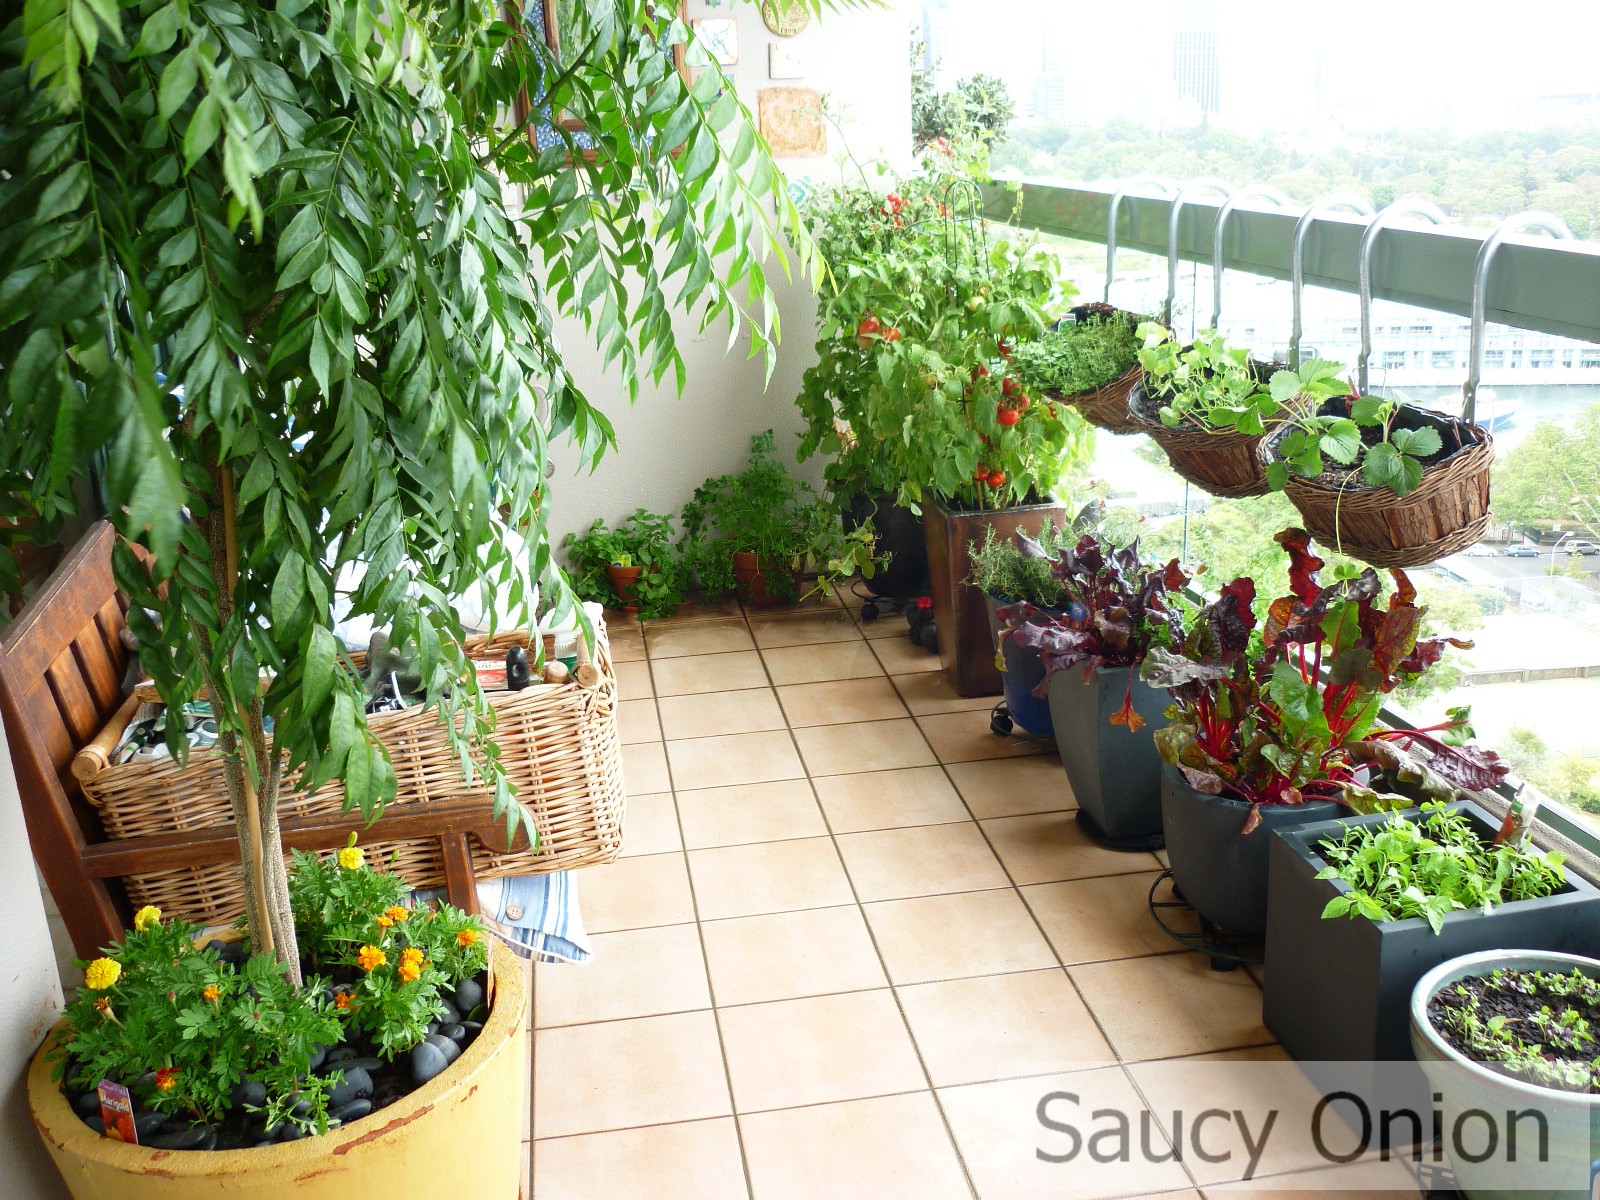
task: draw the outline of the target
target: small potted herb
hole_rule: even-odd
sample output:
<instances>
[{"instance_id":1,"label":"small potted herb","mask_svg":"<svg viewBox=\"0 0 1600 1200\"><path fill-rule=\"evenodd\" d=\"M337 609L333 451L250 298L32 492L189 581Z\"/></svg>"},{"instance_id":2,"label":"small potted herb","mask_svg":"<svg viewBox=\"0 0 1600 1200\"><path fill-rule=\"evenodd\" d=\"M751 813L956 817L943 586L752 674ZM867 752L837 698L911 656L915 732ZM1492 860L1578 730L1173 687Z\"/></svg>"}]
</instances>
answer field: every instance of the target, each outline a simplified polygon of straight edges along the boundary
<instances>
[{"instance_id":1,"label":"small potted herb","mask_svg":"<svg viewBox=\"0 0 1600 1200\"><path fill-rule=\"evenodd\" d=\"M743 471L710 479L700 486L682 512L685 557L708 593L717 594L736 587L742 600L758 608L795 602L837 580L856 574L871 579L887 558L876 551L872 527L864 524L845 534L836 509L821 500L809 485L792 479L776 459L773 430L752 437L749 463ZM808 592L801 580L809 562L815 565L818 576Z\"/></svg>"},{"instance_id":2,"label":"small potted herb","mask_svg":"<svg viewBox=\"0 0 1600 1200\"><path fill-rule=\"evenodd\" d=\"M1266 385L1279 367L1252 361L1246 349L1233 345L1214 330L1201 331L1189 346L1181 346L1165 326L1149 321L1137 330L1143 344L1138 355L1145 376L1129 397L1129 410L1141 429L1162 447L1178 475L1221 498L1261 495L1270 490L1258 454L1262 436L1283 418L1282 403Z\"/></svg>"},{"instance_id":3,"label":"small potted herb","mask_svg":"<svg viewBox=\"0 0 1600 1200\"><path fill-rule=\"evenodd\" d=\"M1542 852L1527 842L1499 835L1499 823L1475 801L1425 801L1419 810L1373 813L1300 826L1275 837L1271 853L1263 1015L1265 1024L1292 1055L1304 1062L1392 1062L1411 1059L1406 1010L1412 988L1427 970L1462 953L1509 945L1558 951L1600 951L1600 891L1564 870L1561 855ZM1423 1092L1421 1076L1392 1067L1382 1069L1393 1084L1408 1082L1413 1097ZM1326 972L1328 963L1339 963L1340 987L1329 988Z\"/></svg>"},{"instance_id":4,"label":"small potted herb","mask_svg":"<svg viewBox=\"0 0 1600 1200\"><path fill-rule=\"evenodd\" d=\"M1600 1121L1600 961L1585 955L1521 949L1495 949L1464 955L1438 965L1420 979L1412 993L1409 1011L1413 1049L1429 1083L1458 1187L1473 1200L1543 1197L1584 1200L1592 1195L1596 1137Z\"/></svg>"},{"instance_id":5,"label":"small potted herb","mask_svg":"<svg viewBox=\"0 0 1600 1200\"><path fill-rule=\"evenodd\" d=\"M599 518L581 535L569 534L563 542L571 568L573 589L581 599L638 613L646 619L670 615L682 603L686 581L682 557L675 543L671 518L640 508L613 529Z\"/></svg>"},{"instance_id":6,"label":"small potted herb","mask_svg":"<svg viewBox=\"0 0 1600 1200\"><path fill-rule=\"evenodd\" d=\"M1092 424L1120 435L1140 430L1128 411L1128 398L1143 373L1137 356L1142 345L1137 332L1142 318L1104 304L1089 304L1072 309L1068 317L1035 340L1016 347L1010 366L1024 389L1052 401L1072 405Z\"/></svg>"},{"instance_id":7,"label":"small potted herb","mask_svg":"<svg viewBox=\"0 0 1600 1200\"><path fill-rule=\"evenodd\" d=\"M1319 360L1302 364L1298 375L1285 371L1271 379L1270 393L1286 405L1287 419L1263 439L1261 451L1270 487L1285 490L1316 538L1380 566L1421 566L1478 541L1487 527L1493 444L1485 429L1460 420L1376 396L1357 396L1338 384L1340 365ZM1298 409L1287 403L1297 392L1322 398L1316 406Z\"/></svg>"},{"instance_id":8,"label":"small potted herb","mask_svg":"<svg viewBox=\"0 0 1600 1200\"><path fill-rule=\"evenodd\" d=\"M1064 768L1078 804L1078 822L1095 840L1125 848L1158 846L1161 832L1160 763L1149 727L1159 723L1168 700L1163 692L1139 679L1138 671L1151 649L1181 641L1183 628L1178 594L1190 579L1174 559L1164 567L1150 567L1139 558L1137 543L1119 548L1087 534L1073 546L1062 548L1052 558L1051 574L1062 590L1059 606L1052 611L1025 601L1000 609L1002 644L1037 659L1042 677L1033 694L1048 699ZM1044 547L1022 540L1025 552L1045 557Z\"/></svg>"},{"instance_id":9,"label":"small potted herb","mask_svg":"<svg viewBox=\"0 0 1600 1200\"><path fill-rule=\"evenodd\" d=\"M1417 678L1441 659L1447 645L1471 646L1456 639L1419 637L1423 611L1405 574L1397 569L1387 606L1379 606L1380 580L1373 569L1324 585L1317 579L1324 562L1310 552L1307 532L1289 528L1276 537L1289 555L1290 594L1273 602L1258 623L1254 582L1246 576L1235 580L1197 614L1182 638L1150 650L1142 673L1148 682L1172 691L1171 723L1155 736L1163 760L1162 813L1176 885L1202 916L1229 929L1258 936L1266 928L1268 853L1272 830L1335 817L1340 807L1382 802L1366 785L1373 766L1417 779L1433 794L1453 799L1458 789L1493 787L1508 771L1495 754L1463 742L1464 714L1428 729L1381 729L1377 723L1384 696Z\"/></svg>"}]
</instances>

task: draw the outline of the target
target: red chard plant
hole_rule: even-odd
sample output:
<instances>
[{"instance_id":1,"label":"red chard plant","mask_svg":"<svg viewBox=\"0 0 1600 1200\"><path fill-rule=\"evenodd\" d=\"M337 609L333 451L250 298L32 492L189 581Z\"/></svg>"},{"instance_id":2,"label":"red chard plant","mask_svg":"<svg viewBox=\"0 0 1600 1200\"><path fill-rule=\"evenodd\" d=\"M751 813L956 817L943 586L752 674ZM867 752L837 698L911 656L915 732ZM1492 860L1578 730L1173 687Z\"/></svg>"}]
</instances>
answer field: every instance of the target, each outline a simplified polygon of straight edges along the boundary
<instances>
[{"instance_id":1,"label":"red chard plant","mask_svg":"<svg viewBox=\"0 0 1600 1200\"><path fill-rule=\"evenodd\" d=\"M1413 730L1383 728L1377 723L1384 696L1419 677L1440 660L1447 646L1471 648L1458 638L1419 638L1423 613L1406 573L1393 569L1394 590L1380 606L1381 583L1374 569L1324 586L1317 576L1325 562L1310 552L1307 532L1289 528L1276 537L1290 557L1290 593L1271 602L1258 626L1254 582L1237 578L1197 614L1185 634L1147 652L1142 674L1148 683L1172 691L1171 724L1154 735L1161 754L1198 791L1240 799L1251 806L1242 831L1249 834L1260 821L1259 807L1330 798L1361 811L1408 806L1412 800L1376 791L1368 782L1372 771L1438 799L1454 799L1460 791L1493 788L1509 771L1497 755L1472 743L1467 709L1455 709L1445 723Z\"/></svg>"},{"instance_id":2,"label":"red chard plant","mask_svg":"<svg viewBox=\"0 0 1600 1200\"><path fill-rule=\"evenodd\" d=\"M1136 542L1119 548L1086 533L1075 545L1061 549L1052 568L1052 577L1062 585L1064 596L1061 608L1048 611L1025 601L1001 608L998 614L1004 625L1002 637L1040 657L1046 675L1034 695L1047 696L1052 675L1081 665L1086 677L1101 667L1123 667L1128 669L1129 685L1123 706L1109 720L1134 732L1146 723L1134 710L1131 687L1133 676L1152 649L1181 642L1183 635L1182 613L1174 599L1190 580L1175 558L1164 567L1152 569L1141 561ZM1038 543L1020 534L1016 540L1025 555L1042 558L1048 555Z\"/></svg>"}]
</instances>

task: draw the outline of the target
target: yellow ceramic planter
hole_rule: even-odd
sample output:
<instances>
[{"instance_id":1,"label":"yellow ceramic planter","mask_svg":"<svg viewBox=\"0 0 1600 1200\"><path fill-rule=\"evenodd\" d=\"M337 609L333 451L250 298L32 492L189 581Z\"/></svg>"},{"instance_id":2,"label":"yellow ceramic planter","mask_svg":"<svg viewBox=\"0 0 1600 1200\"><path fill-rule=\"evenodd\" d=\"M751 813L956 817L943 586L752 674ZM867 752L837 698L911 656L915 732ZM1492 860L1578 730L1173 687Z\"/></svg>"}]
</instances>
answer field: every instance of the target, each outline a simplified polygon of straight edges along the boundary
<instances>
[{"instance_id":1,"label":"yellow ceramic planter","mask_svg":"<svg viewBox=\"0 0 1600 1200\"><path fill-rule=\"evenodd\" d=\"M527 988L516 956L497 942L493 944L494 1006L480 1035L444 1073L394 1104L324 1135L263 1148L201 1152L165 1151L119 1143L94 1134L72 1110L53 1079L42 1048L35 1056L27 1079L30 1108L42 1137L75 1200L173 1200L221 1196L236 1200L348 1200L359 1197L417 1200L454 1196L476 1200L515 1200L520 1186L522 1109L527 1104L526 1039Z\"/></svg>"}]
</instances>

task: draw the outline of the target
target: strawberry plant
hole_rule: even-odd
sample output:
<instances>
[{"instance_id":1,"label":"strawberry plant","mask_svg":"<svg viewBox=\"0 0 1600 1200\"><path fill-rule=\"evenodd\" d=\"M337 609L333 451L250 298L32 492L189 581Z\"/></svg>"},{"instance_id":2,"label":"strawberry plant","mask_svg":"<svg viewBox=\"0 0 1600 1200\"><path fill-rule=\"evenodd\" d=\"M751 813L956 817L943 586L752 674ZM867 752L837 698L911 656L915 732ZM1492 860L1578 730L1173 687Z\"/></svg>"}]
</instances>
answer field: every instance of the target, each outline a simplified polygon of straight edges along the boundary
<instances>
[{"instance_id":1,"label":"strawberry plant","mask_svg":"<svg viewBox=\"0 0 1600 1200\"><path fill-rule=\"evenodd\" d=\"M1396 423L1409 407L1378 396L1349 395L1341 384L1329 402L1293 414L1290 419L1291 428L1273 449L1273 457L1267 467L1267 478L1274 488L1284 487L1291 472L1312 479L1324 473L1327 458L1337 465L1357 470L1368 486L1389 488L1397 496L1405 496L1420 486L1426 459L1442 451L1444 443L1438 430L1425 424L1407 426ZM1337 380L1338 364L1316 362L1302 365L1301 374L1315 367L1324 380ZM1278 379L1288 371L1272 379L1274 395L1278 394Z\"/></svg>"},{"instance_id":2,"label":"strawberry plant","mask_svg":"<svg viewBox=\"0 0 1600 1200\"><path fill-rule=\"evenodd\" d=\"M1377 722L1384 696L1440 662L1447 645L1470 649L1471 642L1419 636L1424 612L1404 571L1391 571L1395 586L1386 608L1379 608L1380 580L1372 568L1323 586L1317 575L1325 563L1310 552L1307 532L1289 528L1276 537L1290 557L1290 593L1271 602L1258 626L1254 581L1242 577L1223 587L1218 598L1198 612L1180 642L1150 647L1142 672L1147 682L1172 691L1171 724L1154 735L1162 756L1198 791L1240 799L1251 806L1242 832L1256 828L1261 805L1299 804L1311 799L1334 799L1364 811L1410 803L1367 786L1366 768L1373 767L1438 799L1454 798L1459 790L1492 788L1509 770L1496 754L1472 744L1466 709L1452 710L1448 721L1418 730L1382 729Z\"/></svg>"}]
</instances>

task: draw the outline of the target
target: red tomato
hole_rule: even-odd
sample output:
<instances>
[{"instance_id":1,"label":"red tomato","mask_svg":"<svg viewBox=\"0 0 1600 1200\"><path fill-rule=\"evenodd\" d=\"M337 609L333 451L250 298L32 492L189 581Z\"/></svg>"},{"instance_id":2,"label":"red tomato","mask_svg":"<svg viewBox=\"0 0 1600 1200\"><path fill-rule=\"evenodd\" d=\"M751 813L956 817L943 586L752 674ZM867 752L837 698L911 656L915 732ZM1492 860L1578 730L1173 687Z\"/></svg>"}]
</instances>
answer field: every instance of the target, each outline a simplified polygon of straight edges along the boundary
<instances>
[{"instance_id":1,"label":"red tomato","mask_svg":"<svg viewBox=\"0 0 1600 1200\"><path fill-rule=\"evenodd\" d=\"M869 314L858 324L856 339L858 346L863 349L868 349L882 328L881 322L876 316Z\"/></svg>"},{"instance_id":2,"label":"red tomato","mask_svg":"<svg viewBox=\"0 0 1600 1200\"><path fill-rule=\"evenodd\" d=\"M1021 386L1015 379L1008 377L1002 382L1002 394L1006 397L1010 398L1021 394Z\"/></svg>"},{"instance_id":3,"label":"red tomato","mask_svg":"<svg viewBox=\"0 0 1600 1200\"><path fill-rule=\"evenodd\" d=\"M983 464L979 463L974 472L974 479L980 482L984 482L988 478L989 472L987 467Z\"/></svg>"},{"instance_id":4,"label":"red tomato","mask_svg":"<svg viewBox=\"0 0 1600 1200\"><path fill-rule=\"evenodd\" d=\"M987 478L987 482L990 487L997 489L1001 487L1005 484L1007 477L1004 472L996 470L990 473Z\"/></svg>"},{"instance_id":5,"label":"red tomato","mask_svg":"<svg viewBox=\"0 0 1600 1200\"><path fill-rule=\"evenodd\" d=\"M999 425L1008 427L1016 425L1020 417L1019 412L1013 408L1004 407L997 409L996 420Z\"/></svg>"},{"instance_id":6,"label":"red tomato","mask_svg":"<svg viewBox=\"0 0 1600 1200\"><path fill-rule=\"evenodd\" d=\"M898 328L890 327L882 333L882 340L891 343L896 342L901 339L902 335Z\"/></svg>"}]
</instances>

